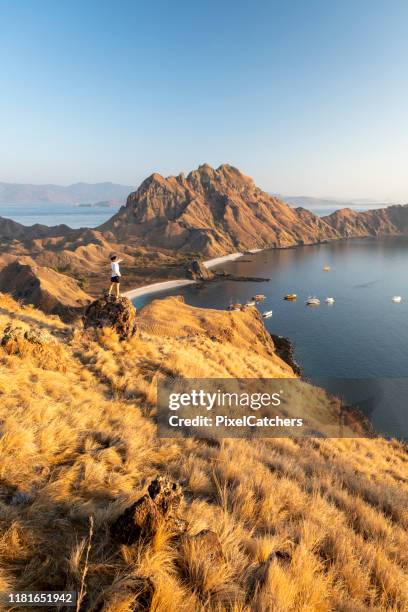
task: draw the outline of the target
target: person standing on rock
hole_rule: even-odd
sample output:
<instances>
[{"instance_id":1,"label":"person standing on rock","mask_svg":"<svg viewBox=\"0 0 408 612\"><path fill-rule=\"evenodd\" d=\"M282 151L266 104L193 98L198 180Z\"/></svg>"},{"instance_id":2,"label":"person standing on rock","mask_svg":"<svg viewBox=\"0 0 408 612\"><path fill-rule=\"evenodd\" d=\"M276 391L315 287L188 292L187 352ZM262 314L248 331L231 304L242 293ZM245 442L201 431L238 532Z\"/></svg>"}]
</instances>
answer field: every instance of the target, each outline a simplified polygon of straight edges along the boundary
<instances>
[{"instance_id":1,"label":"person standing on rock","mask_svg":"<svg viewBox=\"0 0 408 612\"><path fill-rule=\"evenodd\" d=\"M109 290L109 295L111 295L115 286L115 296L118 298L120 295L120 279L121 275L119 265L123 261L122 259L118 259L116 255L112 255L110 258L111 262L111 284Z\"/></svg>"}]
</instances>

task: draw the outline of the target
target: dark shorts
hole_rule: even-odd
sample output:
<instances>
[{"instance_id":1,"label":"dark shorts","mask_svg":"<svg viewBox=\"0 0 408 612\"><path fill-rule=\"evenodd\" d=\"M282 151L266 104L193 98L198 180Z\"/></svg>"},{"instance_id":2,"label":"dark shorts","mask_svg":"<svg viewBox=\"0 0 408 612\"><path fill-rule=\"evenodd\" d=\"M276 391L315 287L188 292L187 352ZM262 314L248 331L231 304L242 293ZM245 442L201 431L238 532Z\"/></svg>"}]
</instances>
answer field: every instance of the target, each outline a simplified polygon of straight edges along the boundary
<instances>
[{"instance_id":1,"label":"dark shorts","mask_svg":"<svg viewBox=\"0 0 408 612\"><path fill-rule=\"evenodd\" d=\"M110 278L112 283L118 283L119 285L120 281L120 277L118 276L114 276Z\"/></svg>"}]
</instances>

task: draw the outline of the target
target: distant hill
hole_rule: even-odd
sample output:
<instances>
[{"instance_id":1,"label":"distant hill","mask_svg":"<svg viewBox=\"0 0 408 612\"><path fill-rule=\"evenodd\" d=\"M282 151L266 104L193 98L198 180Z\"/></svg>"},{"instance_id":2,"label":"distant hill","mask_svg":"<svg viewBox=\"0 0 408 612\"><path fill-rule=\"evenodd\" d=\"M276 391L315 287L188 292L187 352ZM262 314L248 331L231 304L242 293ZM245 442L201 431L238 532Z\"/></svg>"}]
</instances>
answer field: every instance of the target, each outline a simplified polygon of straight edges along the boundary
<instances>
[{"instance_id":1,"label":"distant hill","mask_svg":"<svg viewBox=\"0 0 408 612\"><path fill-rule=\"evenodd\" d=\"M370 208L374 209L382 207L387 207L395 202L381 202L374 200L367 199L345 200L340 200L332 198L322 198L306 196L291 196L279 194L272 194L293 206L302 207L313 210L314 209L322 209L359 208Z\"/></svg>"},{"instance_id":2,"label":"distant hill","mask_svg":"<svg viewBox=\"0 0 408 612\"><path fill-rule=\"evenodd\" d=\"M61 274L50 268L16 260L0 270L0 290L9 292L17 299L29 304L34 304L47 313L60 315L63 319L70 319L76 316L82 311L82 307L90 301L89 296L80 287L75 279L64 274Z\"/></svg>"},{"instance_id":3,"label":"distant hill","mask_svg":"<svg viewBox=\"0 0 408 612\"><path fill-rule=\"evenodd\" d=\"M9 183L0 182L0 204L65 204L94 203L104 201L116 201L120 203L124 202L129 194L134 189L133 187L109 182L96 183L94 184L81 182L66 186L47 184L41 185Z\"/></svg>"}]
</instances>

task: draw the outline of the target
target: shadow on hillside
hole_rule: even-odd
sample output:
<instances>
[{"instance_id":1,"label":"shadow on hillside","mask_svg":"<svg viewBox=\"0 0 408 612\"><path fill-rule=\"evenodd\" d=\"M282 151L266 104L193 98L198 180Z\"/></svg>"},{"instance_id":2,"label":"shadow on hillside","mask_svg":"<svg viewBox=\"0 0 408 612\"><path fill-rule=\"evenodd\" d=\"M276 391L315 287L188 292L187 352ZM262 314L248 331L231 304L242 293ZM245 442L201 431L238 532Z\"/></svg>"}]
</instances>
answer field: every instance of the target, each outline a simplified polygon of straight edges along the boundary
<instances>
[{"instance_id":1,"label":"shadow on hillside","mask_svg":"<svg viewBox=\"0 0 408 612\"><path fill-rule=\"evenodd\" d=\"M46 329L49 331L61 331L61 327L57 325L53 325L47 322L39 320L35 318L20 312L16 313L10 309L2 307L0 307L0 313L11 318L9 319L16 320L14 319L20 320L30 325L34 325L40 328Z\"/></svg>"}]
</instances>

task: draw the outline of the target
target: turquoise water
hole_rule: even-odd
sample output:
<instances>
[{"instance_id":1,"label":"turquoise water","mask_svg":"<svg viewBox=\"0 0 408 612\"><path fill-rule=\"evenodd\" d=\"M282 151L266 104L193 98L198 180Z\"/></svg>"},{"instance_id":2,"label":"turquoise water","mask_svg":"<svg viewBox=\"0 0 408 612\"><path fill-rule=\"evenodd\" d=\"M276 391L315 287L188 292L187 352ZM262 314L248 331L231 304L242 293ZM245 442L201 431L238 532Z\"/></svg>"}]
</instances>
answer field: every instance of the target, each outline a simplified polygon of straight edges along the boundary
<instances>
[{"instance_id":1,"label":"turquoise water","mask_svg":"<svg viewBox=\"0 0 408 612\"><path fill-rule=\"evenodd\" d=\"M352 402L356 396L349 391L356 386L355 379L368 380L370 400L364 409L377 431L394 436L408 438L408 297L408 238L393 238L384 240L356 240L284 250L269 250L218 266L223 270L239 275L270 277L270 281L265 283L225 281L209 283L202 287L191 286L134 300L138 307L154 298L182 294L188 304L210 308L226 308L231 300L244 302L257 293L264 293L267 297L260 310L273 310L273 317L264 321L271 333L287 336L293 341L296 360L303 366L305 377L337 380L336 389ZM318 296L323 301L319 307L307 307L304 301L311 294ZM286 302L281 297L291 292L298 294L297 302ZM394 294L403 296L402 304L394 304L391 299ZM336 298L333 306L326 305L323 300L328 296ZM331 267L330 272L323 272L322 267L327 264ZM332 381L326 385L334 388Z\"/></svg>"},{"instance_id":2,"label":"turquoise water","mask_svg":"<svg viewBox=\"0 0 408 612\"><path fill-rule=\"evenodd\" d=\"M40 204L36 205L14 204L0 204L0 216L8 218L27 226L38 223L50 226L61 224L65 224L72 228L88 227L93 228L103 223L111 217L116 212L116 208L105 208L101 207L89 208L85 208L67 204Z\"/></svg>"}]
</instances>

